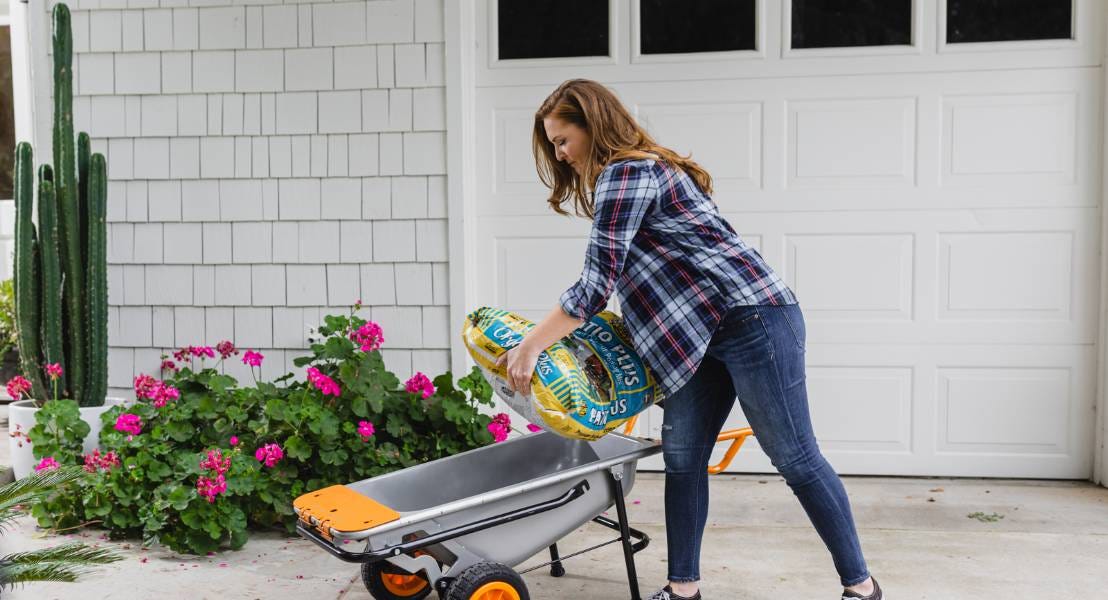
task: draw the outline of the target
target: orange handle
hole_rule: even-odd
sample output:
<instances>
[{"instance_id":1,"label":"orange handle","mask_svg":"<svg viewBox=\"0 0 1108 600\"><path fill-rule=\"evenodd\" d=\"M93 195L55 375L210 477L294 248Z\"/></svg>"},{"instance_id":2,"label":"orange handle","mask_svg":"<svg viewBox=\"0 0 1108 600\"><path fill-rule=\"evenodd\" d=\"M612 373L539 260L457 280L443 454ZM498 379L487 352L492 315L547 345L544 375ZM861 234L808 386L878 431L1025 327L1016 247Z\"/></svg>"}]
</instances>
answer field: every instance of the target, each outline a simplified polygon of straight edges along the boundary
<instances>
[{"instance_id":1,"label":"orange handle","mask_svg":"<svg viewBox=\"0 0 1108 600\"><path fill-rule=\"evenodd\" d=\"M717 439L717 443L730 440L732 441L723 458L717 465L709 466L707 470L709 474L717 474L725 470L729 465L747 438L753 435L752 429L748 427L721 432Z\"/></svg>"},{"instance_id":2,"label":"orange handle","mask_svg":"<svg viewBox=\"0 0 1108 600\"><path fill-rule=\"evenodd\" d=\"M748 437L752 436L753 432L751 428L747 427L721 432L717 438L717 443L728 441L732 442L721 461L717 465L709 466L707 470L709 474L717 474L725 470L730 464ZM626 435L630 435L638 419L638 414L626 422L623 432Z\"/></svg>"},{"instance_id":3,"label":"orange handle","mask_svg":"<svg viewBox=\"0 0 1108 600\"><path fill-rule=\"evenodd\" d=\"M626 422L623 432L626 435L630 435L636 424L639 417L635 415Z\"/></svg>"}]
</instances>

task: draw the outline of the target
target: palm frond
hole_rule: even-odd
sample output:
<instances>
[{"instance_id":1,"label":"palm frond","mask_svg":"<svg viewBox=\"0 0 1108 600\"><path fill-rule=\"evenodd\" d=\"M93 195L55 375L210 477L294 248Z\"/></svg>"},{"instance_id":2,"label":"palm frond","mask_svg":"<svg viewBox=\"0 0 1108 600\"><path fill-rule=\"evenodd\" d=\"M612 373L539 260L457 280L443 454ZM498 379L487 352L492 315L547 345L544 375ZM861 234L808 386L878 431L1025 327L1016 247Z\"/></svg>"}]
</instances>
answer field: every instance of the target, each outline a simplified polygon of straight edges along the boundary
<instances>
[{"instance_id":1,"label":"palm frond","mask_svg":"<svg viewBox=\"0 0 1108 600\"><path fill-rule=\"evenodd\" d=\"M13 523L15 519L21 516L22 512L13 508L0 510L0 532L1 532Z\"/></svg>"},{"instance_id":2,"label":"palm frond","mask_svg":"<svg viewBox=\"0 0 1108 600\"><path fill-rule=\"evenodd\" d=\"M80 543L71 543L58 546L30 551L15 553L0 557L0 564L9 565L13 564L48 563L66 563L76 565L100 565L120 561L122 557L106 549L96 548Z\"/></svg>"},{"instance_id":3,"label":"palm frond","mask_svg":"<svg viewBox=\"0 0 1108 600\"><path fill-rule=\"evenodd\" d=\"M75 566L56 563L42 563L38 564L20 564L14 565L0 564L0 590L11 587L18 583L37 582L75 582L80 575L84 574L85 570Z\"/></svg>"},{"instance_id":4,"label":"palm frond","mask_svg":"<svg viewBox=\"0 0 1108 600\"><path fill-rule=\"evenodd\" d=\"M18 514L16 507L21 505L32 504L52 492L55 488L78 480L85 476L86 472L81 467L71 466L65 466L60 468L33 473L21 479L0 486L0 530Z\"/></svg>"},{"instance_id":5,"label":"palm frond","mask_svg":"<svg viewBox=\"0 0 1108 600\"><path fill-rule=\"evenodd\" d=\"M30 498L50 493L54 488L80 479L86 475L83 468L75 466L63 466L58 468L32 473L25 477L0 486L0 509L27 503Z\"/></svg>"}]
</instances>

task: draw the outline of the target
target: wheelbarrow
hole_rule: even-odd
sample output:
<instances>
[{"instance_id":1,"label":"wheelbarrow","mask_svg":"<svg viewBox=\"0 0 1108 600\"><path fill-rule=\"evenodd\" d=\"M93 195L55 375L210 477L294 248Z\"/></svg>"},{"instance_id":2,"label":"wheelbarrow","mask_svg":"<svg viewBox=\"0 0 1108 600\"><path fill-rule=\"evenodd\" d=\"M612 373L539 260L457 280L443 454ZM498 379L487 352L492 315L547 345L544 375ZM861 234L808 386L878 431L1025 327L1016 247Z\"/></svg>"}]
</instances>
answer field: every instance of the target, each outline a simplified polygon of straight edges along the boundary
<instances>
[{"instance_id":1,"label":"wheelbarrow","mask_svg":"<svg viewBox=\"0 0 1108 600\"><path fill-rule=\"evenodd\" d=\"M613 432L594 442L567 439L551 432L530 434L347 485L336 485L302 495L294 501L298 533L341 560L360 564L363 582L375 600L421 600L436 590L442 600L530 600L522 574L549 566L552 577L564 576L563 560L615 543L621 543L632 600L640 600L634 555L648 546L649 536L629 526L625 498L634 485L637 461L661 452L661 441L627 435L635 424L630 420L622 434ZM589 521L618 532L618 537L563 557L558 554L557 542ZM717 441L732 441L722 461L708 469L711 474L724 470L752 431L746 428L722 432ZM517 573L513 568L547 547L551 560ZM618 521L603 515L614 504ZM346 550L350 544L361 551Z\"/></svg>"}]
</instances>

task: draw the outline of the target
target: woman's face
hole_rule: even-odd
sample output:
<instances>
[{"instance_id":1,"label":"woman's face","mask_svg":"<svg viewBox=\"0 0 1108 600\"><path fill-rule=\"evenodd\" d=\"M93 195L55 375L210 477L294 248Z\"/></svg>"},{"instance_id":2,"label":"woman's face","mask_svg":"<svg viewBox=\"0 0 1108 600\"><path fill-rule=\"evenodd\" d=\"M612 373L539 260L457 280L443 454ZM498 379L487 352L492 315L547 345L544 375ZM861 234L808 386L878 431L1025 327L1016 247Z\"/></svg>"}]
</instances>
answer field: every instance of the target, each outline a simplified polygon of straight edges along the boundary
<instances>
[{"instance_id":1,"label":"woman's face","mask_svg":"<svg viewBox=\"0 0 1108 600\"><path fill-rule=\"evenodd\" d=\"M576 125L554 117L546 117L543 122L548 142L553 143L556 159L568 163L579 175L587 159L591 140L587 131Z\"/></svg>"}]
</instances>

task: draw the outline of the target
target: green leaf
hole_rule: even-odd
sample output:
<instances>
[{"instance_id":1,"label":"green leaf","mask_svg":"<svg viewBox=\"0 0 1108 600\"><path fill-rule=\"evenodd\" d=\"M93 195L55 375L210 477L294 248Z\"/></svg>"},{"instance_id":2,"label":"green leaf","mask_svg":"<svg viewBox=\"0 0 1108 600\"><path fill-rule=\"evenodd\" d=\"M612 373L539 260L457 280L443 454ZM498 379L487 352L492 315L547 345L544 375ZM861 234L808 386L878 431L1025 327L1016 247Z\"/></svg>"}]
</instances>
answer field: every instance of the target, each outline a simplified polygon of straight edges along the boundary
<instances>
[{"instance_id":1,"label":"green leaf","mask_svg":"<svg viewBox=\"0 0 1108 600\"><path fill-rule=\"evenodd\" d=\"M182 511L186 509L192 499L196 497L196 491L192 488L181 486L176 486L170 494L167 499L170 504L175 510Z\"/></svg>"},{"instance_id":2,"label":"green leaf","mask_svg":"<svg viewBox=\"0 0 1108 600\"><path fill-rule=\"evenodd\" d=\"M293 362L294 366L298 367L302 367L306 365L310 364L315 360L315 356L304 356L300 357L294 358Z\"/></svg>"},{"instance_id":3,"label":"green leaf","mask_svg":"<svg viewBox=\"0 0 1108 600\"><path fill-rule=\"evenodd\" d=\"M283 449L287 456L301 460L306 460L310 458L312 453L311 447L299 436L292 436L286 440Z\"/></svg>"},{"instance_id":4,"label":"green leaf","mask_svg":"<svg viewBox=\"0 0 1108 600\"><path fill-rule=\"evenodd\" d=\"M326 341L322 355L326 359L344 360L352 356L355 348L353 342L344 337L331 337Z\"/></svg>"},{"instance_id":5,"label":"green leaf","mask_svg":"<svg viewBox=\"0 0 1108 600\"><path fill-rule=\"evenodd\" d=\"M173 421L165 424L165 432L169 437L178 442L185 442L190 440L196 434L196 430L190 423L183 421Z\"/></svg>"}]
</instances>

